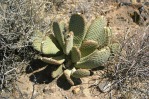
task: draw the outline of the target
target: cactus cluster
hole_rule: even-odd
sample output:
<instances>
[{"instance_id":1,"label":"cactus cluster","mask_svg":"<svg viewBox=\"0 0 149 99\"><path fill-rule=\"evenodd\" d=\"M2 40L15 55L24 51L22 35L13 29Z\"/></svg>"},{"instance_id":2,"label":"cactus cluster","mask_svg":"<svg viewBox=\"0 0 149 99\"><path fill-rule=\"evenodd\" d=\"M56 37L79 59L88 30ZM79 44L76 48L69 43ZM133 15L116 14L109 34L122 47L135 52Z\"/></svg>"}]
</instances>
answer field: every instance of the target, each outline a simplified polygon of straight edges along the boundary
<instances>
[{"instance_id":1,"label":"cactus cluster","mask_svg":"<svg viewBox=\"0 0 149 99\"><path fill-rule=\"evenodd\" d=\"M68 27L67 27L65 23L61 22L53 22L53 26L52 29L54 34L46 35L42 33L39 31L35 31L32 40L33 38L33 45L32 43L33 48L42 53L43 54L47 55L48 53L48 57L38 56L40 57L38 58L47 63L52 64L58 65L57 69L51 73L51 74L53 78L57 77L63 73L66 77L68 81L71 85L75 85L71 77L79 78L87 76L90 76L91 74L90 70L94 68L102 66L102 65L108 61L109 57L115 53L120 50L120 45L118 42L112 41L111 31L110 27L105 27L107 26L107 22L105 16L101 16L93 21L89 27L87 29L83 16L77 14L73 14L70 19Z\"/></svg>"}]
</instances>

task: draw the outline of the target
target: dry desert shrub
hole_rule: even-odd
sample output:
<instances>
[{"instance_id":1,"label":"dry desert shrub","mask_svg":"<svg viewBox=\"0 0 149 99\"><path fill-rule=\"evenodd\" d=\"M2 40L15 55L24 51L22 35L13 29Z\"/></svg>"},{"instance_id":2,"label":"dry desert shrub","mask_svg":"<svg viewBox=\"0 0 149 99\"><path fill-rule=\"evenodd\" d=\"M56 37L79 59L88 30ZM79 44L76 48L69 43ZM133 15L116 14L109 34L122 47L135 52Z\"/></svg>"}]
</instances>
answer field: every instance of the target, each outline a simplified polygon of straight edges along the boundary
<instances>
[{"instance_id":1,"label":"dry desert shrub","mask_svg":"<svg viewBox=\"0 0 149 99\"><path fill-rule=\"evenodd\" d=\"M114 82L112 86L117 90L115 94L112 96L118 97L124 99L147 99L149 96L149 88L147 87L149 84L149 51L149 35L148 30L149 32L149 26L145 27L141 27L133 32L128 30L124 35L124 37L120 38L122 40L120 40L122 45L121 52L117 55L119 56L115 58L110 62L114 65L110 66L108 66L107 71L105 75L109 75L107 76L110 80L114 80Z\"/></svg>"}]
</instances>

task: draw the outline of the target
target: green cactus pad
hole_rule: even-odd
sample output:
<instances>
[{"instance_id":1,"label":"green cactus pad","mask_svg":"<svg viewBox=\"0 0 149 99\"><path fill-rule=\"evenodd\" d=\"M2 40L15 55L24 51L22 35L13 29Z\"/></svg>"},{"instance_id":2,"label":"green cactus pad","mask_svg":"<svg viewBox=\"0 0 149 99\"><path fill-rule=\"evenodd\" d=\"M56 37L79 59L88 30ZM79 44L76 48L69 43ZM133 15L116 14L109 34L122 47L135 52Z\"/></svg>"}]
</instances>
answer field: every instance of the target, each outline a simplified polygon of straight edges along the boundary
<instances>
[{"instance_id":1,"label":"green cactus pad","mask_svg":"<svg viewBox=\"0 0 149 99\"><path fill-rule=\"evenodd\" d=\"M80 48L81 53L81 57L84 57L90 54L95 51L98 47L98 43L96 41L90 40L86 40L88 41L83 41L83 42Z\"/></svg>"},{"instance_id":2,"label":"green cactus pad","mask_svg":"<svg viewBox=\"0 0 149 99\"><path fill-rule=\"evenodd\" d=\"M59 66L56 70L52 72L51 76L53 77L51 78L55 78L63 73L63 69L61 68L63 68L63 64Z\"/></svg>"},{"instance_id":3,"label":"green cactus pad","mask_svg":"<svg viewBox=\"0 0 149 99\"><path fill-rule=\"evenodd\" d=\"M53 30L54 34L60 45L62 49L64 48L65 40L64 41L64 36L63 31L64 33L65 24L61 22L61 23L54 22L53 25Z\"/></svg>"},{"instance_id":4,"label":"green cactus pad","mask_svg":"<svg viewBox=\"0 0 149 99\"><path fill-rule=\"evenodd\" d=\"M72 31L70 31L68 35L67 33L67 36L65 40L65 47L64 52L67 56L69 54L73 46L73 38L74 36Z\"/></svg>"},{"instance_id":5,"label":"green cactus pad","mask_svg":"<svg viewBox=\"0 0 149 99\"><path fill-rule=\"evenodd\" d=\"M120 52L120 44L118 43L112 43L114 44L110 44L109 46L111 50L111 52L115 54Z\"/></svg>"},{"instance_id":6,"label":"green cactus pad","mask_svg":"<svg viewBox=\"0 0 149 99\"><path fill-rule=\"evenodd\" d=\"M110 38L112 35L112 31L111 27L104 27L105 34L106 32Z\"/></svg>"},{"instance_id":7,"label":"green cactus pad","mask_svg":"<svg viewBox=\"0 0 149 99\"><path fill-rule=\"evenodd\" d=\"M107 35L107 42L105 42L105 45L108 45L110 43L112 36L112 31L111 27L106 27L105 26L104 31Z\"/></svg>"},{"instance_id":8,"label":"green cactus pad","mask_svg":"<svg viewBox=\"0 0 149 99\"><path fill-rule=\"evenodd\" d=\"M77 14L73 14L71 17L69 25L69 31L73 31L74 35L74 44L73 42L74 46L75 46L79 47L81 44L84 38L85 34L85 22L83 17Z\"/></svg>"},{"instance_id":9,"label":"green cactus pad","mask_svg":"<svg viewBox=\"0 0 149 99\"><path fill-rule=\"evenodd\" d=\"M85 40L93 40L98 42L100 44L98 45L102 47L107 45L107 41L108 37L107 39L108 36L106 32L105 34L105 30L104 27L106 27L107 23L106 19L102 16L94 20L92 24L90 26L88 30L86 35Z\"/></svg>"},{"instance_id":10,"label":"green cactus pad","mask_svg":"<svg viewBox=\"0 0 149 99\"><path fill-rule=\"evenodd\" d=\"M71 76L75 77L76 78L80 78L90 76L90 74L91 74L89 70L85 69L77 69Z\"/></svg>"},{"instance_id":11,"label":"green cactus pad","mask_svg":"<svg viewBox=\"0 0 149 99\"><path fill-rule=\"evenodd\" d=\"M53 57L49 58L45 57L40 57L38 58L44 62L51 64L57 65L61 65L65 60L65 58L62 54L62 56Z\"/></svg>"},{"instance_id":12,"label":"green cactus pad","mask_svg":"<svg viewBox=\"0 0 149 99\"><path fill-rule=\"evenodd\" d=\"M74 85L74 83L71 78L70 76L71 76L72 71L67 69L65 71L64 69L64 74L68 82L72 85Z\"/></svg>"},{"instance_id":13,"label":"green cactus pad","mask_svg":"<svg viewBox=\"0 0 149 99\"><path fill-rule=\"evenodd\" d=\"M32 43L33 48L40 52L42 52L44 54L49 54L54 55L58 53L60 51L48 36L43 35L40 31L36 31L33 37L33 45Z\"/></svg>"},{"instance_id":14,"label":"green cactus pad","mask_svg":"<svg viewBox=\"0 0 149 99\"><path fill-rule=\"evenodd\" d=\"M73 63L75 63L79 61L81 57L81 53L79 49L80 48L78 48L75 46L73 46L71 52L71 59Z\"/></svg>"},{"instance_id":15,"label":"green cactus pad","mask_svg":"<svg viewBox=\"0 0 149 99\"><path fill-rule=\"evenodd\" d=\"M104 63L107 62L108 58L109 58L111 53L110 52L110 48L108 47L106 47L100 50L95 50L94 52L87 56L83 58L81 58L81 60L74 66L77 68L88 69L92 69L100 66Z\"/></svg>"},{"instance_id":16,"label":"green cactus pad","mask_svg":"<svg viewBox=\"0 0 149 99\"><path fill-rule=\"evenodd\" d=\"M55 44L58 49L60 49L60 50L62 54L62 49L59 43L55 37L54 34L49 34L49 36L53 43Z\"/></svg>"}]
</instances>

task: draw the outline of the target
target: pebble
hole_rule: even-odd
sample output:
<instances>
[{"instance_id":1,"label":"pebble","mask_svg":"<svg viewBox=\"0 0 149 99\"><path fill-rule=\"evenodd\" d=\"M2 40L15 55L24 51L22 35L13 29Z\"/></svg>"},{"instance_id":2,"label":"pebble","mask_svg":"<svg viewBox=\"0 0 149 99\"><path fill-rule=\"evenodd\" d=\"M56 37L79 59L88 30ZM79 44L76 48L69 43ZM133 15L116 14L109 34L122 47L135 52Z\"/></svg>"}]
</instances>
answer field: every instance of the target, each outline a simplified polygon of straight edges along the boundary
<instances>
[{"instance_id":1,"label":"pebble","mask_svg":"<svg viewBox=\"0 0 149 99\"><path fill-rule=\"evenodd\" d=\"M111 85L115 82L108 81L104 80L106 81L102 81L102 82L98 84L98 86L101 92L105 92L103 93L110 91L111 90L113 86Z\"/></svg>"},{"instance_id":2,"label":"pebble","mask_svg":"<svg viewBox=\"0 0 149 99\"><path fill-rule=\"evenodd\" d=\"M73 94L78 94L79 93L81 89L78 87L77 87L72 90Z\"/></svg>"}]
</instances>

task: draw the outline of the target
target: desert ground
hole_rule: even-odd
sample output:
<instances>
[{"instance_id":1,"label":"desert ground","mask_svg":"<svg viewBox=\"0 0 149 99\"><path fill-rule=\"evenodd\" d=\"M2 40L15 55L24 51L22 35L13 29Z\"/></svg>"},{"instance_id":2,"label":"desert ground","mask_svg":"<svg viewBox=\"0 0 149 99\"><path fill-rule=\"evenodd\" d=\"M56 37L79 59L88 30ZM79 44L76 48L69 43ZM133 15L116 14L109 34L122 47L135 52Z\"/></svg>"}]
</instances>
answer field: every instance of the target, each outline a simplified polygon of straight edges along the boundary
<instances>
[{"instance_id":1,"label":"desert ground","mask_svg":"<svg viewBox=\"0 0 149 99\"><path fill-rule=\"evenodd\" d=\"M140 0L136 3L132 4L130 0L0 0L0 99L54 99L52 98L61 99L149 99L149 33L149 0ZM68 23L71 15L76 13L80 14L84 17L86 22L90 23L96 18L102 15L107 18L108 24L111 28L113 33L119 41L121 45L121 52L115 57L107 63L105 64L105 68L102 70L97 69L93 70L93 75L88 77L81 78L79 82L75 86L71 86L67 81L63 75L54 79L50 75L52 67L39 60L34 59L35 55L39 55L40 53L34 50L31 45L32 42L31 39L32 32L37 29L45 33L48 32L52 33L51 27L53 21L63 21ZM109 88L105 93L101 88L102 84L106 84L104 83L109 82Z\"/></svg>"}]
</instances>

